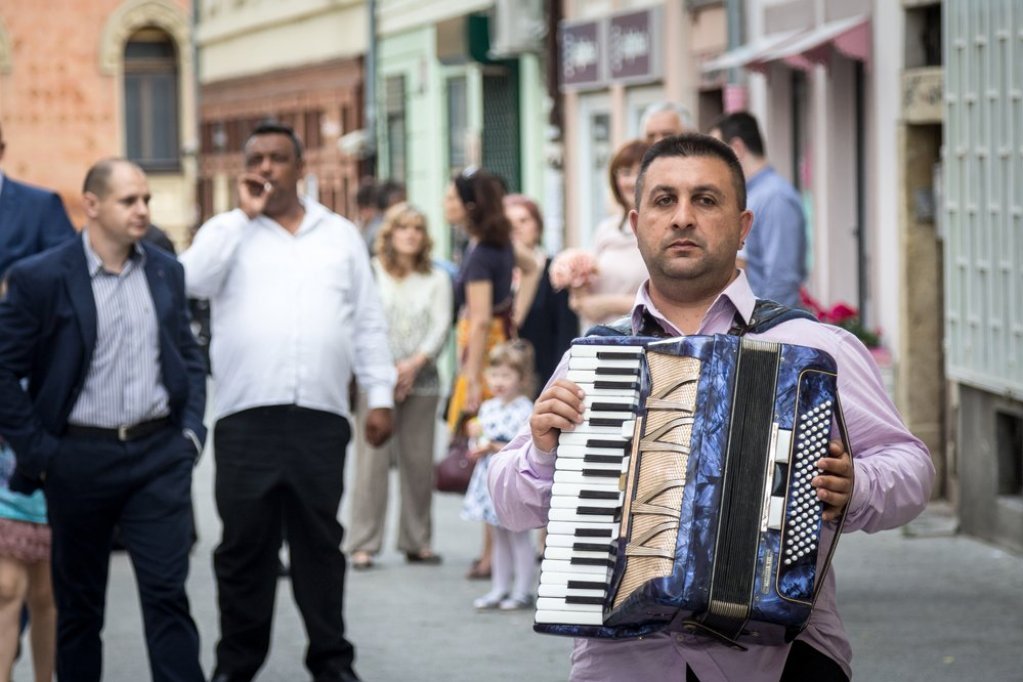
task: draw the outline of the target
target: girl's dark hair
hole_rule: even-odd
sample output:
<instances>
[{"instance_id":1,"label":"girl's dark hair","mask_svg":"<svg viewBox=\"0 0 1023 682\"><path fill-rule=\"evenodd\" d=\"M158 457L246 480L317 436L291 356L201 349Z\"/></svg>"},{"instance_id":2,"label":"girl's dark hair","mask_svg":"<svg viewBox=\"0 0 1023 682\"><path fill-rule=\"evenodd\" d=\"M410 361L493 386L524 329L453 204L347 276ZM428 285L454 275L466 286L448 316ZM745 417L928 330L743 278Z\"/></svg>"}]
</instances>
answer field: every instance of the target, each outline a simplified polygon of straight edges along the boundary
<instances>
[{"instance_id":1,"label":"girl's dark hair","mask_svg":"<svg viewBox=\"0 0 1023 682\"><path fill-rule=\"evenodd\" d=\"M511 225L504 213L503 199L506 193L505 183L501 178L485 170L473 167L469 167L454 177L453 183L467 214L466 231L481 243L502 247L510 244Z\"/></svg>"}]
</instances>

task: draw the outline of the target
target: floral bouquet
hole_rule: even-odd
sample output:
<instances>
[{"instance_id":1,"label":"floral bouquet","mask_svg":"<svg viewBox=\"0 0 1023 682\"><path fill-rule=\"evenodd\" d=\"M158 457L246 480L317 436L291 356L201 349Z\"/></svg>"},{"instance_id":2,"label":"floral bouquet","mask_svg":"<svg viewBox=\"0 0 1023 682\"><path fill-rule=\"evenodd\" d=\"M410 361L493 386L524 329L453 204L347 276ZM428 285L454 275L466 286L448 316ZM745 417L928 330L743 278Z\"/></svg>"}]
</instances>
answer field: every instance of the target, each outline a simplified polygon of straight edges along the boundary
<instances>
[{"instance_id":1,"label":"floral bouquet","mask_svg":"<svg viewBox=\"0 0 1023 682\"><path fill-rule=\"evenodd\" d=\"M815 315L822 322L834 325L845 329L856 336L869 348L873 349L881 347L880 330L868 330L862 323L857 309L849 304L842 302L837 303L830 308L825 308L804 289L801 289L800 293L802 305Z\"/></svg>"},{"instance_id":2,"label":"floral bouquet","mask_svg":"<svg viewBox=\"0 0 1023 682\"><path fill-rule=\"evenodd\" d=\"M549 276L552 286L558 291L568 288L579 288L588 286L598 270L592 254L585 250L574 248L569 248L563 250L553 258L549 271Z\"/></svg>"}]
</instances>

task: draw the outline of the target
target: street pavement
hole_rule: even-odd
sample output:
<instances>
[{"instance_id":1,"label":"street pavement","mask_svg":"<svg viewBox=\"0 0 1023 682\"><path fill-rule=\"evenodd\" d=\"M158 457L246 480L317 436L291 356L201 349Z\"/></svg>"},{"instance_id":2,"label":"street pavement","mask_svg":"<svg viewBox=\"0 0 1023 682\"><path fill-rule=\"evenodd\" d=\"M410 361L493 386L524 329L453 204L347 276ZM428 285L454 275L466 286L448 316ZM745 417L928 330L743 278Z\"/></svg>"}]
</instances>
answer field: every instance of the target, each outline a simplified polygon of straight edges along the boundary
<instances>
[{"instance_id":1,"label":"street pavement","mask_svg":"<svg viewBox=\"0 0 1023 682\"><path fill-rule=\"evenodd\" d=\"M855 533L844 536L836 557L839 605L852 641L854 679L880 682L965 680L1023 682L1023 557L955 533L955 520L945 506L937 503L908 528L871 535ZM373 569L363 572L349 571L346 606L348 634L357 647L356 671L368 682L417 681L484 682L555 681L568 679L570 640L532 633L530 612L474 612L472 600L487 590L488 584L463 578L480 545L481 528L459 518L460 497L439 494L434 503L435 547L445 560L440 566L408 565L394 547L394 505L392 500L387 548ZM122 552L112 558L104 648L105 682L138 682L150 679L131 563ZM212 496L212 458L208 451L196 470L194 492L200 538L193 555L189 592L201 637L203 668L211 673L217 632L216 594L210 557L220 531ZM306 637L286 578L279 585L271 653L257 680L261 682L309 681L302 662ZM30 668L24 656L15 669L14 682L31 682Z\"/></svg>"}]
</instances>

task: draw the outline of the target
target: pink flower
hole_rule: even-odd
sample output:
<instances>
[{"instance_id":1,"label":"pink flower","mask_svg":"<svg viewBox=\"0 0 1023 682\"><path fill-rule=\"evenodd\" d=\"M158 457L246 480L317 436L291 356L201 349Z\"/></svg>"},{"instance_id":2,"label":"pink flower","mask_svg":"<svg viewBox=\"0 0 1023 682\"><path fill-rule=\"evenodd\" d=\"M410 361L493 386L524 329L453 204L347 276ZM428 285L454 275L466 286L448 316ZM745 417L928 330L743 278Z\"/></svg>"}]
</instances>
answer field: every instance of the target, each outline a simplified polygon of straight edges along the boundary
<instances>
[{"instance_id":1,"label":"pink flower","mask_svg":"<svg viewBox=\"0 0 1023 682\"><path fill-rule=\"evenodd\" d=\"M557 254L552 261L549 272L550 283L557 290L568 288L578 288L588 286L597 270L592 254L584 250L575 248L568 248Z\"/></svg>"},{"instance_id":2,"label":"pink flower","mask_svg":"<svg viewBox=\"0 0 1023 682\"><path fill-rule=\"evenodd\" d=\"M826 313L826 321L838 325L858 317L858 312L854 307L842 302L838 302Z\"/></svg>"}]
</instances>

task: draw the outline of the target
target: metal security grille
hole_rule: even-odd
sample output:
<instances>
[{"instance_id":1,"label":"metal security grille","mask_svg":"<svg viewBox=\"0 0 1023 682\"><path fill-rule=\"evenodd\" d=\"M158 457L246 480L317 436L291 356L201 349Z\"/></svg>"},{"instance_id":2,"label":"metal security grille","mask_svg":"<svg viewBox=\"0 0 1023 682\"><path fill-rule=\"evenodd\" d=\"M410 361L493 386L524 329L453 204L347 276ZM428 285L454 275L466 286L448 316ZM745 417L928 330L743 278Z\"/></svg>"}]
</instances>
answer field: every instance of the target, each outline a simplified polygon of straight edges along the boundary
<instances>
[{"instance_id":1,"label":"metal security grille","mask_svg":"<svg viewBox=\"0 0 1023 682\"><path fill-rule=\"evenodd\" d=\"M511 68L500 73L488 73L483 75L483 114L482 165L488 170L502 176L507 182L509 192L518 192L521 184L519 93L517 69Z\"/></svg>"},{"instance_id":2,"label":"metal security grille","mask_svg":"<svg viewBox=\"0 0 1023 682\"><path fill-rule=\"evenodd\" d=\"M1023 396L1023 0L945 0L943 22L945 65L944 185L946 238L945 277L947 372L949 378L997 392Z\"/></svg>"}]
</instances>

